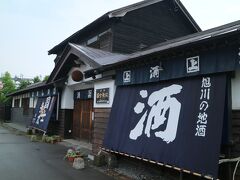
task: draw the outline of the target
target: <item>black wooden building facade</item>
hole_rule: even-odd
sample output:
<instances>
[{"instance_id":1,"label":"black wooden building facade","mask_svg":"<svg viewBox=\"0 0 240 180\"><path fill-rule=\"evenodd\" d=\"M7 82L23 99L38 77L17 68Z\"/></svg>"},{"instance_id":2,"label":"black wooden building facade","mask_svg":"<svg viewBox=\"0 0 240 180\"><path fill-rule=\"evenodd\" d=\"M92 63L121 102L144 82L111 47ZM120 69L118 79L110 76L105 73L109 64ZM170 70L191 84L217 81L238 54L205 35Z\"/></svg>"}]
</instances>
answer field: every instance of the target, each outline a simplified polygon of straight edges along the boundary
<instances>
[{"instance_id":1,"label":"black wooden building facade","mask_svg":"<svg viewBox=\"0 0 240 180\"><path fill-rule=\"evenodd\" d=\"M129 115L129 107L120 100L125 97L120 92L128 92L127 89L132 89L135 87L146 87L149 83L149 86L156 86L173 81L175 85L178 82L190 80L196 78L215 76L222 74L226 75L227 81L222 88L226 89L226 97L222 96L217 97L216 99L223 99L225 108L220 112L215 110L214 114L221 114L224 110L222 130L220 126L221 134L215 137L219 139L209 144L214 144L220 141L221 145L221 156L228 159L239 157L240 153L239 148L239 105L236 105L240 97L238 91L240 63L239 37L240 22L238 21L215 28L176 39L156 45L146 50L134 53L123 59L119 62L96 68L85 72L86 77L96 76L98 74L103 74L108 71L116 70L115 84L120 91L114 96L122 96L114 98L123 103L123 107L119 107L116 101L112 108L113 113L109 112L106 116L105 127L108 124L107 136L105 133L105 139L110 139L114 137L114 142L119 142L116 147L104 142L104 135L99 146L104 148L102 149L111 153L115 153L120 156L134 157L155 164L159 164L163 166L179 170L182 172L192 173L200 177L189 176L185 174L183 179L201 179L201 176L211 179L211 176L200 174L196 172L192 172L176 165L171 166L165 162L155 162L151 159L147 159L141 156L138 156L120 148L128 146L123 146L126 137L123 135L128 127L118 124L114 130L114 125L121 121L124 125L124 120L128 119L128 125L132 124L132 121L137 120L129 116L123 115L125 119L121 119L121 116L115 114L117 112L121 113L124 109ZM235 167L229 163L219 165L219 175L220 179L232 179ZM198 155L204 158L211 153L215 154L219 152L212 152L210 145ZM199 68L192 72L188 70L189 60L194 61ZM156 78L152 81L150 75L152 67L158 67ZM193 106L197 106L194 100L186 96L185 101L192 102ZM131 94L126 100L129 104L131 98L135 100L135 95ZM103 124L102 119L97 116L95 121ZM120 128L121 133L114 135L114 131ZM235 171L235 179L239 177L239 171ZM187 141L183 146L187 146L190 142ZM218 131L217 129L211 129L214 133ZM219 118L215 123L221 123ZM204 163L210 163L209 158ZM218 160L214 165L218 167ZM181 149L181 146L176 147L176 149ZM190 154L185 154L187 159ZM190 160L194 163L194 157ZM194 92L194 82L192 89ZM147 148L144 145L144 150ZM155 151L152 148L152 153ZM122 135L124 138L120 138ZM198 148L201 149L200 145Z\"/></svg>"},{"instance_id":2,"label":"black wooden building facade","mask_svg":"<svg viewBox=\"0 0 240 180\"><path fill-rule=\"evenodd\" d=\"M68 43L72 43L89 46L95 48L117 53L131 53L161 42L201 31L201 30L197 24L181 3L179 0L151 0L141 2L109 12L100 17L96 20L63 41L54 47L49 52L49 54L54 54L61 55Z\"/></svg>"},{"instance_id":3,"label":"black wooden building facade","mask_svg":"<svg viewBox=\"0 0 240 180\"><path fill-rule=\"evenodd\" d=\"M107 53L98 52L93 49L79 48L80 46L84 47L85 46L114 53L129 54L141 50L158 43L165 42L172 39L201 31L197 24L181 3L179 0L152 0L150 1L144 1L106 13L102 16L93 22L66 39L56 46L49 50L49 54L57 54L55 61L56 64L47 83L53 83L58 80L62 79L66 79L71 68L79 66L74 62L79 59L80 61L84 59L82 54L105 54L107 57ZM69 127L71 130L74 123L73 121L74 107L68 107L60 108L60 116L61 126L57 127L58 133L65 137L70 137L69 133ZM93 140L92 140L94 152L96 152L101 142L98 137L102 137L105 130L105 126L95 121L93 125ZM95 117L102 116L103 120L107 118L109 113L109 108L94 108ZM95 68L100 66L101 62L98 63L90 63L91 68ZM86 57L87 61L93 57ZM59 88L65 88L64 84ZM96 134L95 132L100 132Z\"/></svg>"},{"instance_id":4,"label":"black wooden building facade","mask_svg":"<svg viewBox=\"0 0 240 180\"><path fill-rule=\"evenodd\" d=\"M151 0L138 3L106 13L93 22L66 39L51 49L48 54L56 54L55 65L48 81L41 89L49 86L58 88L60 104L59 102L58 122L49 124L49 130L66 138L71 138L75 132L79 130L79 122L79 115L81 112L83 100L87 100L94 114L90 112L86 115L91 123L91 141L93 145L93 153L97 154L103 145L104 138L112 108L109 106L105 106L92 108L95 100L92 96L89 98L75 98L74 94L79 92L82 93L89 89L95 91L94 87L98 80L104 82L109 80L114 81L117 86L129 86L138 84L159 83L171 80L188 79L201 76L222 73L226 73L228 80L233 79L239 65L237 59L239 56L238 52L239 42L239 22L232 23L221 27L202 32L198 26L184 7L179 0ZM228 121L224 123L226 140L222 147L222 153L227 157L239 156L239 119L239 109L233 109L229 106ZM150 73L143 68L157 64L159 70L161 69L159 78L155 81L148 82L144 73ZM200 71L190 74L186 73L186 59L191 57L194 61L199 58L201 63ZM134 81L124 84L122 72L133 70ZM72 83L72 75L76 67L81 73L82 79ZM228 90L228 98L227 105L231 104L231 94ZM178 169L180 167L174 167L167 164L161 164L164 166ZM25 89L24 94L33 91L33 89ZM108 148L109 152L122 153ZM189 179L193 179L195 176L185 176ZM18 94L12 94L13 97L22 93L18 91ZM129 72L124 75L129 77ZM232 88L229 83L227 88ZM230 178L224 175L225 179ZM231 170L230 165L227 169ZM147 165L141 161L144 166ZM110 96L114 96L113 92ZM70 99L72 100L66 103Z\"/></svg>"}]
</instances>

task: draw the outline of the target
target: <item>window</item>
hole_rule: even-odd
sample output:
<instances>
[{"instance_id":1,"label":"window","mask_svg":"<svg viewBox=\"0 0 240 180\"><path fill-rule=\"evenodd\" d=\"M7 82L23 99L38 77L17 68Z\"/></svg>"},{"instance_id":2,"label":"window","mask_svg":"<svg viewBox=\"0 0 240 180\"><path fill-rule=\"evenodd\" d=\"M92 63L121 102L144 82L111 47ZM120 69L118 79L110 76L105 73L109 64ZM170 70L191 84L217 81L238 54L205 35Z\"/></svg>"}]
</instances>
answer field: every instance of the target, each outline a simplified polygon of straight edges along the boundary
<instances>
[{"instance_id":1,"label":"window","mask_svg":"<svg viewBox=\"0 0 240 180\"><path fill-rule=\"evenodd\" d=\"M23 98L22 100L23 114L24 115L28 115L29 113L29 98Z\"/></svg>"},{"instance_id":2,"label":"window","mask_svg":"<svg viewBox=\"0 0 240 180\"><path fill-rule=\"evenodd\" d=\"M88 46L93 48L100 49L100 42L98 37L97 36L93 38L89 40L88 39L87 45L88 43Z\"/></svg>"},{"instance_id":3,"label":"window","mask_svg":"<svg viewBox=\"0 0 240 180\"><path fill-rule=\"evenodd\" d=\"M108 30L104 32L96 36L95 36L87 41L87 46L94 48L103 50L107 51L111 51L112 45L112 35L111 30Z\"/></svg>"},{"instance_id":4,"label":"window","mask_svg":"<svg viewBox=\"0 0 240 180\"><path fill-rule=\"evenodd\" d=\"M15 99L14 102L14 106L15 108L19 108L20 106L20 99Z\"/></svg>"}]
</instances>

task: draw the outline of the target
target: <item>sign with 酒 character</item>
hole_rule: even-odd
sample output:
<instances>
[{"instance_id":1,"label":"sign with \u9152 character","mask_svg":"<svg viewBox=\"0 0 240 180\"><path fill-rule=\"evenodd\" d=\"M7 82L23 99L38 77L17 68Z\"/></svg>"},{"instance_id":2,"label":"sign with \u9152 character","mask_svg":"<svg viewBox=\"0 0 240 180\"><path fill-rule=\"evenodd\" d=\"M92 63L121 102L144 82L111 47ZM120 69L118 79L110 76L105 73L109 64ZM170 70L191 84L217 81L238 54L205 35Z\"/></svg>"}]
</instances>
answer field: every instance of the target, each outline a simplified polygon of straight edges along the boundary
<instances>
[{"instance_id":1,"label":"sign with \u9152 character","mask_svg":"<svg viewBox=\"0 0 240 180\"><path fill-rule=\"evenodd\" d=\"M96 89L96 103L109 103L109 88L103 88L101 89Z\"/></svg>"},{"instance_id":2,"label":"sign with \u9152 character","mask_svg":"<svg viewBox=\"0 0 240 180\"><path fill-rule=\"evenodd\" d=\"M119 152L173 166L203 175L207 175L216 178L218 173L218 164L224 114L226 91L226 78L225 74L201 76L191 78L154 83L140 84L142 85L121 86L117 87L109 122L105 135L103 146L106 149Z\"/></svg>"},{"instance_id":3,"label":"sign with \u9152 character","mask_svg":"<svg viewBox=\"0 0 240 180\"><path fill-rule=\"evenodd\" d=\"M93 93L94 95L93 90L94 89L86 89L82 90L78 90L74 91L74 100L84 100L93 99Z\"/></svg>"},{"instance_id":4,"label":"sign with \u9152 character","mask_svg":"<svg viewBox=\"0 0 240 180\"><path fill-rule=\"evenodd\" d=\"M141 59L137 60L135 64L127 66L123 66L116 71L115 85L120 86L124 86L142 84L146 83L157 82L188 77L199 76L204 76L208 74L219 73L225 73L236 70L240 68L240 54L239 45L234 46L236 45L222 48L218 48L206 51L199 52L196 54L189 56L178 56L169 58L161 58L161 60L154 59L150 61L146 61L147 63Z\"/></svg>"}]
</instances>

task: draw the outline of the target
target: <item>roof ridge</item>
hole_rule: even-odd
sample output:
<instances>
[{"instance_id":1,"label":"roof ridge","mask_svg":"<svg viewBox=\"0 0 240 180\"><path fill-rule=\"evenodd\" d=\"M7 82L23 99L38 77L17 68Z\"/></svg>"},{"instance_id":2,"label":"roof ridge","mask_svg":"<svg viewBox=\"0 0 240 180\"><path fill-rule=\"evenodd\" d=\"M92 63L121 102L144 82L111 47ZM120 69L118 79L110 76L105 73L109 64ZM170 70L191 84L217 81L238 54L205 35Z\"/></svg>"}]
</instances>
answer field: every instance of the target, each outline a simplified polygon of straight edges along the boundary
<instances>
[{"instance_id":1,"label":"roof ridge","mask_svg":"<svg viewBox=\"0 0 240 180\"><path fill-rule=\"evenodd\" d=\"M137 9L151 5L157 3L161 1L165 1L163 0L145 0L132 4L116 9L111 11L107 13L109 17L109 18L116 17L121 17L125 16L127 12L132 11ZM127 11L126 10L126 9L130 9Z\"/></svg>"},{"instance_id":2,"label":"roof ridge","mask_svg":"<svg viewBox=\"0 0 240 180\"><path fill-rule=\"evenodd\" d=\"M74 43L67 43L71 46L74 47L78 47L82 48L82 47L86 49L90 49L97 52L97 51L100 52L104 52L106 54L110 54L115 55L113 54L118 55L125 55L121 53L119 53L106 51L104 50L91 47L87 46Z\"/></svg>"},{"instance_id":3,"label":"roof ridge","mask_svg":"<svg viewBox=\"0 0 240 180\"><path fill-rule=\"evenodd\" d=\"M79 30L71 35L61 42L48 51L48 54L54 54L58 51L57 49L61 46L66 46L67 43L71 41L72 41L72 39L80 34L85 32L87 29L92 28L97 24L104 23L102 22L107 21L112 18L121 18L127 14L128 12L132 11L148 6L164 1L167 1L165 0L145 0L125 6L122 7L108 12L98 18ZM180 0L170 0L174 2L175 2L178 7L179 7L186 17L191 24L192 24L196 31L200 31L201 30L182 3L181 4Z\"/></svg>"}]
</instances>

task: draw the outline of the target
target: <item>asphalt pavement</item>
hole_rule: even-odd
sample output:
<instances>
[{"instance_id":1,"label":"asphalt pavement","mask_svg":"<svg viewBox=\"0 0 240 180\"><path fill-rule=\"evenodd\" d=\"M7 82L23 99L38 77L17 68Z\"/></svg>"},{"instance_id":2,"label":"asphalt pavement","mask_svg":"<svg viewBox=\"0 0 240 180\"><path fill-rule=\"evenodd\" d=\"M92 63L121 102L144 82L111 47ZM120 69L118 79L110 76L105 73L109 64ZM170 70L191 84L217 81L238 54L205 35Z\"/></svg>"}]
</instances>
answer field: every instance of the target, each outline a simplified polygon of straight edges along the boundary
<instances>
[{"instance_id":1,"label":"asphalt pavement","mask_svg":"<svg viewBox=\"0 0 240 180\"><path fill-rule=\"evenodd\" d=\"M62 159L65 154L67 149L65 146L54 144L49 144L37 142L31 142L29 138L25 136L16 134L11 131L0 126L0 180L109 180L113 178L102 173L90 167L86 167L85 169L81 170L76 170L66 161Z\"/></svg>"}]
</instances>

